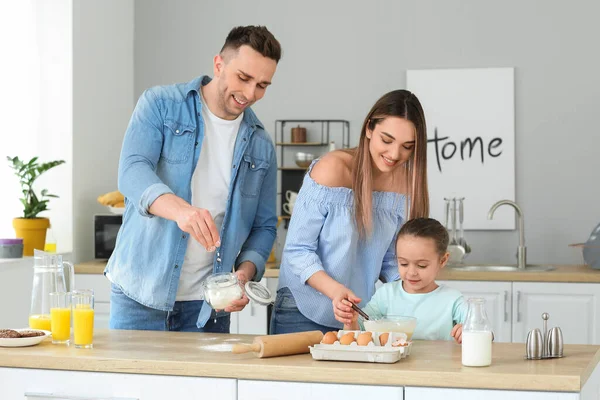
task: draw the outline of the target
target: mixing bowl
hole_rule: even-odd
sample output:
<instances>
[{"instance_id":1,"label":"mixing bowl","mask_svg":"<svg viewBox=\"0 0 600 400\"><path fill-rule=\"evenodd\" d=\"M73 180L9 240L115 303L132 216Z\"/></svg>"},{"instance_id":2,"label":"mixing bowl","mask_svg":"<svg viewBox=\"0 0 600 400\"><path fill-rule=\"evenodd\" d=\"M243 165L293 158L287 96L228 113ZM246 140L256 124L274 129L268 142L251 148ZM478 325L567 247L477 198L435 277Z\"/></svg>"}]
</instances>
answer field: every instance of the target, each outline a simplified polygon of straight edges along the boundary
<instances>
[{"instance_id":1,"label":"mixing bowl","mask_svg":"<svg viewBox=\"0 0 600 400\"><path fill-rule=\"evenodd\" d=\"M386 317L364 321L365 330L377 332L401 332L407 334L407 340L411 340L415 328L418 320L414 317L406 316L385 315Z\"/></svg>"}]
</instances>

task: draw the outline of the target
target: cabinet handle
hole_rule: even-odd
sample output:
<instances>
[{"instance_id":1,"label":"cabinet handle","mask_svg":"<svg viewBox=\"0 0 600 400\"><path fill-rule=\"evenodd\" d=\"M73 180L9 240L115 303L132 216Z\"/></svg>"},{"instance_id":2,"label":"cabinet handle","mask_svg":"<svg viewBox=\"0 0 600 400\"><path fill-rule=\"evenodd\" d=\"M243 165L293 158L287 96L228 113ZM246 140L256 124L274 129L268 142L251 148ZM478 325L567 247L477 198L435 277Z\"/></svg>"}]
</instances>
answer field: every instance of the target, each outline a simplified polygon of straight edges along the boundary
<instances>
[{"instance_id":1,"label":"cabinet handle","mask_svg":"<svg viewBox=\"0 0 600 400\"><path fill-rule=\"evenodd\" d=\"M504 291L504 322L507 322L508 320L507 302L508 300L508 291Z\"/></svg>"},{"instance_id":2,"label":"cabinet handle","mask_svg":"<svg viewBox=\"0 0 600 400\"><path fill-rule=\"evenodd\" d=\"M139 400L138 398L110 397L100 397L92 396L94 397L84 396L74 396L61 394L47 393L39 393L25 392L24 395L27 400Z\"/></svg>"},{"instance_id":3,"label":"cabinet handle","mask_svg":"<svg viewBox=\"0 0 600 400\"><path fill-rule=\"evenodd\" d=\"M517 322L520 322L521 320L520 302L521 296L521 292L519 291L517 291Z\"/></svg>"}]
</instances>

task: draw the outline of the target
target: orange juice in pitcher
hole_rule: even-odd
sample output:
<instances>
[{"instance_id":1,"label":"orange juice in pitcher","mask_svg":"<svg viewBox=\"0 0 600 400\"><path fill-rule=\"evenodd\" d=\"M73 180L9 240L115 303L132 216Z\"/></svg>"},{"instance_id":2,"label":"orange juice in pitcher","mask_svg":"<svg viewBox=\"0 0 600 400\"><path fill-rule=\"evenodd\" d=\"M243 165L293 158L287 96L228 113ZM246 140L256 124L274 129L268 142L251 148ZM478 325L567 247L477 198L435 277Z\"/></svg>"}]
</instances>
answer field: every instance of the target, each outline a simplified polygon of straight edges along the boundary
<instances>
[{"instance_id":1,"label":"orange juice in pitcher","mask_svg":"<svg viewBox=\"0 0 600 400\"><path fill-rule=\"evenodd\" d=\"M69 293L74 286L74 272L73 265L63 260L61 255L52 254L35 249L34 252L33 280L31 300L31 306L29 316L29 324L30 328L51 331L51 298L50 293Z\"/></svg>"},{"instance_id":2,"label":"orange juice in pitcher","mask_svg":"<svg viewBox=\"0 0 600 400\"><path fill-rule=\"evenodd\" d=\"M42 330L51 331L51 316L48 314L35 314L29 316L29 327L32 329L37 329Z\"/></svg>"}]
</instances>

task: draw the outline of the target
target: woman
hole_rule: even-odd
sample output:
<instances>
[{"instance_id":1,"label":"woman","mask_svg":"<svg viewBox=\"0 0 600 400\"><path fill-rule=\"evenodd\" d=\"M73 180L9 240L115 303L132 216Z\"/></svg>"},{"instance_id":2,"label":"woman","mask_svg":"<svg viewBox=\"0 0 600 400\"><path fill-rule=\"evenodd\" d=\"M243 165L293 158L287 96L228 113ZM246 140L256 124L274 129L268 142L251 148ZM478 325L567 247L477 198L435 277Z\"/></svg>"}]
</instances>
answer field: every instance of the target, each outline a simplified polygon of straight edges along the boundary
<instances>
[{"instance_id":1,"label":"woman","mask_svg":"<svg viewBox=\"0 0 600 400\"><path fill-rule=\"evenodd\" d=\"M426 170L427 139L424 113L416 96L407 90L397 90L386 94L377 101L364 120L358 148L331 152L312 163L295 203L280 267L279 289L273 311L270 331L274 334L314 330L329 331L341 328L343 323L351 323L353 313L349 303L366 303L373 295L378 278L385 282L399 279L394 248L395 237L406 218L427 217L429 210Z\"/></svg>"}]
</instances>

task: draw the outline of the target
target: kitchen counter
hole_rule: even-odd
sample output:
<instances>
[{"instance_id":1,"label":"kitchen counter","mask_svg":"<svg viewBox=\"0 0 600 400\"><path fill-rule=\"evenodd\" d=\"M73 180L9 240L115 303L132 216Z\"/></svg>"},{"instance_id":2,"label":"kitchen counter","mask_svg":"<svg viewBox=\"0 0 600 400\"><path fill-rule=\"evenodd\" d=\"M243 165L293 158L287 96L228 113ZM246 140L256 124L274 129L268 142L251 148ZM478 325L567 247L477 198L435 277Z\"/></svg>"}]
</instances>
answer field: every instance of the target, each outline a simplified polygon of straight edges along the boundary
<instances>
[{"instance_id":1,"label":"kitchen counter","mask_svg":"<svg viewBox=\"0 0 600 400\"><path fill-rule=\"evenodd\" d=\"M575 283L600 283L600 270L595 270L586 265L559 265L554 270L539 272L522 272L518 271L512 272L470 271L457 271L449 267L444 268L437 277L438 280L483 281L501 281L524 282L552 282ZM75 272L79 274L102 274L106 265L106 261L92 261L75 265ZM279 274L278 263L267 263L264 278L278 278Z\"/></svg>"},{"instance_id":2,"label":"kitchen counter","mask_svg":"<svg viewBox=\"0 0 600 400\"><path fill-rule=\"evenodd\" d=\"M162 375L282 381L430 387L498 389L569 392L579 392L595 370L591 383L598 379L600 352L600 346L582 345L564 345L565 357L560 359L529 361L523 359L525 345L516 343L493 343L493 365L483 368L469 368L461 366L461 346L449 341L415 341L410 357L393 364L315 361L309 354L261 359L252 354L231 354L230 350L233 343L251 343L254 336L240 335L137 331L117 331L99 330L95 334L93 351L52 344L49 338L38 346L19 348L0 348L0 367Z\"/></svg>"},{"instance_id":3,"label":"kitchen counter","mask_svg":"<svg viewBox=\"0 0 600 400\"><path fill-rule=\"evenodd\" d=\"M441 270L436 279L442 281L494 281L517 282L551 282L574 283L600 283L600 270L593 269L586 265L562 265L554 267L556 269L549 271L532 272L514 271L507 272L493 271L463 271L453 270L452 267L447 267ZM279 278L279 268L272 268L265 271L264 277L271 278Z\"/></svg>"}]
</instances>

